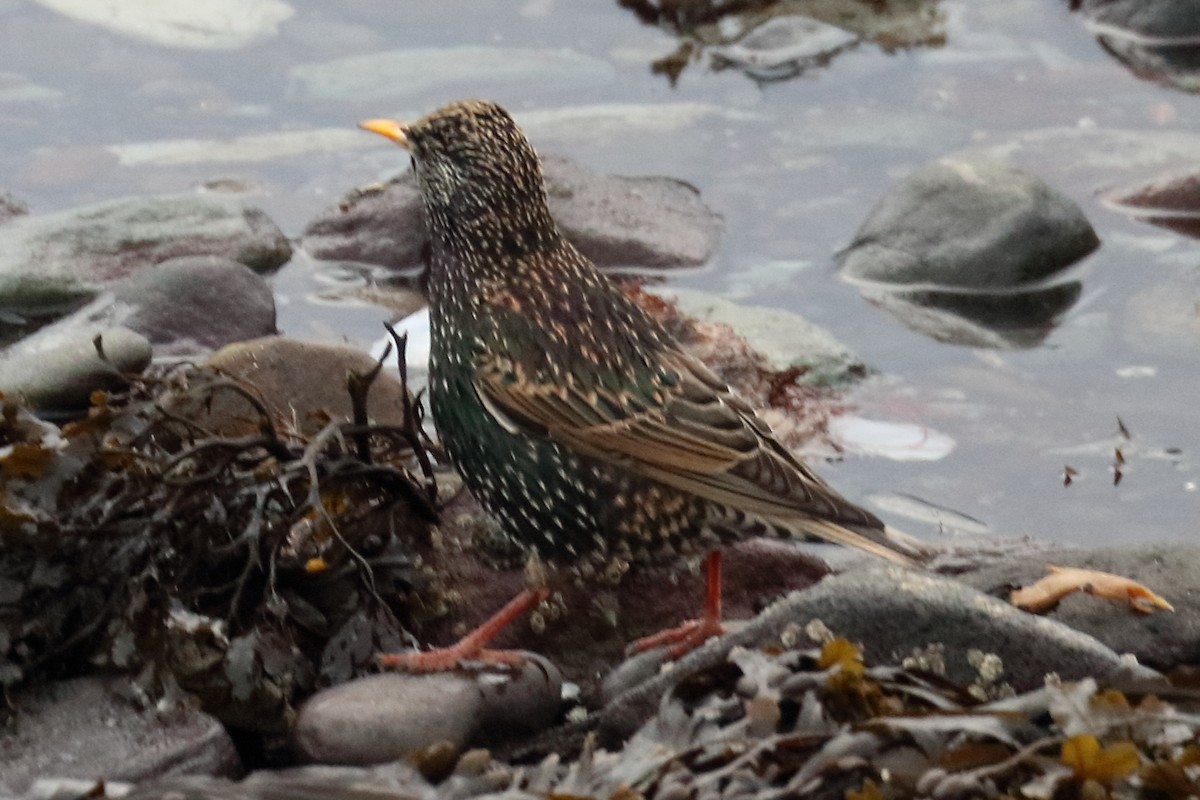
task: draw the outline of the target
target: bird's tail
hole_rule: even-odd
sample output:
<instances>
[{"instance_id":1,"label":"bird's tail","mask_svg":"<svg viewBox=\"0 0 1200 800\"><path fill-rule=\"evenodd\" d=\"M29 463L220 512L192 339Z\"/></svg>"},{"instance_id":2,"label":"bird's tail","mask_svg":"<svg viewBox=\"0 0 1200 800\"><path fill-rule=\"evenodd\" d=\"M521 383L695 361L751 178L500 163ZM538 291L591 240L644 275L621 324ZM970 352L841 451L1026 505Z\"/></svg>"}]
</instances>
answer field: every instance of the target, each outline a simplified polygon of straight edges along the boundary
<instances>
[{"instance_id":1,"label":"bird's tail","mask_svg":"<svg viewBox=\"0 0 1200 800\"><path fill-rule=\"evenodd\" d=\"M854 548L898 563L912 566L928 560L933 554L933 550L915 537L886 525L881 528L862 526L851 527L831 521L806 518L802 521L776 520L779 526L790 531L794 530L798 534Z\"/></svg>"}]
</instances>

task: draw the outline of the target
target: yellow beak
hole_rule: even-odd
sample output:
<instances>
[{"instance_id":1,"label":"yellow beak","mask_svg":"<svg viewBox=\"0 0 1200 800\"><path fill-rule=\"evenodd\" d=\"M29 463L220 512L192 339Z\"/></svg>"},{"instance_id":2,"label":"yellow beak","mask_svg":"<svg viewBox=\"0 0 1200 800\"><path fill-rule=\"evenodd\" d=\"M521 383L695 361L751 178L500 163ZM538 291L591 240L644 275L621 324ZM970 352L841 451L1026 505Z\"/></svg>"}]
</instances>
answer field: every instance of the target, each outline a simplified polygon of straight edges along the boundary
<instances>
[{"instance_id":1,"label":"yellow beak","mask_svg":"<svg viewBox=\"0 0 1200 800\"><path fill-rule=\"evenodd\" d=\"M388 119L371 119L358 123L360 128L382 136L396 143L407 150L411 149L407 134L407 124Z\"/></svg>"}]
</instances>

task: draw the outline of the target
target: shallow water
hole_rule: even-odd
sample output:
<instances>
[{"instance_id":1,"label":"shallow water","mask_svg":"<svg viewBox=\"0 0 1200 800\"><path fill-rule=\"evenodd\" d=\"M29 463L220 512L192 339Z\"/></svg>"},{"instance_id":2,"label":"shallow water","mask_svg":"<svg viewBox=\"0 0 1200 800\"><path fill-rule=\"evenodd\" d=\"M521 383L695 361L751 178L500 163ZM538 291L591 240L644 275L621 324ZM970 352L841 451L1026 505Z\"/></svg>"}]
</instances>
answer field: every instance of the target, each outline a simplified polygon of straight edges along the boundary
<instances>
[{"instance_id":1,"label":"shallow water","mask_svg":"<svg viewBox=\"0 0 1200 800\"><path fill-rule=\"evenodd\" d=\"M230 50L189 49L152 43L24 3L0 0L0 185L42 211L133 193L183 190L217 178L237 177L254 186L258 201L291 236L348 188L400 170L405 155L352 127L362 117L416 115L462 96L487 96L513 109L537 146L609 172L670 175L694 183L728 223L720 252L709 269L670 276L670 283L724 293L746 303L788 308L826 327L892 379L862 398L862 416L923 424L953 437L958 447L942 460L905 462L854 456L821 471L851 498L909 493L987 523L994 532L1092 544L1191 538L1200 513L1196 400L1200 246L1183 236L1128 219L1102 206L1095 193L1200 158L1200 98L1142 81L1104 52L1066 4L1032 0L944 2L946 45L889 53L868 42L837 55L828 66L790 80L763 84L736 72L692 63L673 87L647 65L675 49L676 39L613 4L562 1L291 3L294 13L258 42ZM892 180L931 160L969 147L1008 157L1077 200L1105 244L1075 269L1084 297L1043 345L1030 351L986 351L941 344L903 327L838 279L832 262ZM281 329L292 335L368 344L389 312L373 305L314 301L315 293L347 285L347 276L300 260L276 275ZM385 51L427 48L425 60L402 56L389 62L397 74L341 72L323 83L312 65ZM499 61L479 47L529 50ZM1119 445L1126 460L1117 486L1111 469ZM919 534L926 527L898 515L888 519ZM1065 465L1079 471L1070 487L1062 486ZM485 74L452 68L484 61ZM1133 437L1119 437L1118 416Z\"/></svg>"}]
</instances>

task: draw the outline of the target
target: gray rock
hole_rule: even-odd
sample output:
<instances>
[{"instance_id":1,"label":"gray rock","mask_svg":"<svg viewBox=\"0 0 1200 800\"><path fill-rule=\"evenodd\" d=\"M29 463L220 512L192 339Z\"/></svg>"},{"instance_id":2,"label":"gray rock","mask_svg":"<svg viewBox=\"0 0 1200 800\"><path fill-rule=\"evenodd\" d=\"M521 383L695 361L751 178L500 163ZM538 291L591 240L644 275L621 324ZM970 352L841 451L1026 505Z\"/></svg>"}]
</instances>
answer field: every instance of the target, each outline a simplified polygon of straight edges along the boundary
<instances>
[{"instance_id":1,"label":"gray rock","mask_svg":"<svg viewBox=\"0 0 1200 800\"><path fill-rule=\"evenodd\" d=\"M1100 241L1077 205L1036 177L1000 162L947 158L918 170L898 182L871 214L840 259L842 274L851 279L896 285L927 284L976 290L1018 287L1046 279L1094 250Z\"/></svg>"},{"instance_id":2,"label":"gray rock","mask_svg":"<svg viewBox=\"0 0 1200 800\"><path fill-rule=\"evenodd\" d=\"M74 412L87 408L91 394L97 390L119 389L125 386L124 374L139 373L149 365L152 353L150 342L144 337L126 328L116 327L100 332L104 358L98 353L94 342L95 334L83 332L45 342L45 347L28 347L0 358L0 391L9 396L22 398L28 406L40 412Z\"/></svg>"},{"instance_id":3,"label":"gray rock","mask_svg":"<svg viewBox=\"0 0 1200 800\"><path fill-rule=\"evenodd\" d=\"M483 701L473 678L462 674L447 672L421 675L391 673L365 677L319 692L300 708L293 731L293 742L305 759L316 763L365 765L396 760L409 753L440 741L448 741L458 749L462 749L479 725Z\"/></svg>"},{"instance_id":4,"label":"gray rock","mask_svg":"<svg viewBox=\"0 0 1200 800\"><path fill-rule=\"evenodd\" d=\"M1083 0L1082 6L1087 26L1108 53L1125 65L1139 78L1154 81L1187 92L1196 92L1200 85L1200 52L1195 45L1200 34L1200 2L1196 0Z\"/></svg>"},{"instance_id":5,"label":"gray rock","mask_svg":"<svg viewBox=\"0 0 1200 800\"><path fill-rule=\"evenodd\" d=\"M327 414L335 418L350 419L352 410L345 379L350 372L365 374L374 368L376 361L362 351L349 347L325 345L299 341L281 336L271 336L230 345L215 353L206 363L254 386L257 395L276 416L293 421L305 435L311 436L325 426ZM210 429L229 435L255 432L257 415L246 400L230 393L221 393L201 408L175 410L193 418ZM403 396L398 378L390 371L383 371L375 380L368 395L368 413L371 420L381 424L402 425Z\"/></svg>"},{"instance_id":6,"label":"gray rock","mask_svg":"<svg viewBox=\"0 0 1200 800\"><path fill-rule=\"evenodd\" d=\"M606 267L634 267L663 268L700 265L708 261L716 249L723 226L723 219L703 203L696 188L684 182L664 177L625 177L599 174L561 157L543 158L549 204L552 214L570 241L597 264Z\"/></svg>"},{"instance_id":7,"label":"gray rock","mask_svg":"<svg viewBox=\"0 0 1200 800\"><path fill-rule=\"evenodd\" d=\"M968 653L973 650L998 657L1003 670L998 680L1020 691L1040 686L1049 672L1068 680L1083 678L1158 677L1151 669L1125 664L1116 653L1092 637L1057 622L1023 612L1005 602L950 579L893 566L872 565L826 579L808 589L788 594L738 631L716 639L680 659L671 669L623 693L599 712L595 722L605 742L628 735L653 714L663 693L681 677L722 662L733 647L779 646L782 637L802 637L807 625L817 619L836 635L862 643L868 664L895 663L933 647L938 648L948 679L966 686L978 682L981 674Z\"/></svg>"},{"instance_id":8,"label":"gray rock","mask_svg":"<svg viewBox=\"0 0 1200 800\"><path fill-rule=\"evenodd\" d=\"M114 288L114 307L129 309L129 314L120 323L148 337L159 353L196 353L276 333L274 295L265 280L244 264L219 256L190 256L166 260L149 270L142 270Z\"/></svg>"},{"instance_id":9,"label":"gray rock","mask_svg":"<svg viewBox=\"0 0 1200 800\"><path fill-rule=\"evenodd\" d=\"M1161 226L1193 238L1200 237L1200 216L1197 212L1197 207L1200 203L1200 171L1193 169L1177 169L1148 180L1143 179L1129 185L1121 186L1105 191L1102 196L1105 204L1142 221Z\"/></svg>"},{"instance_id":10,"label":"gray rock","mask_svg":"<svg viewBox=\"0 0 1200 800\"><path fill-rule=\"evenodd\" d=\"M975 571L958 576L963 582L989 593L1004 596L1013 588L1030 584L1046 575L1046 564L1093 569L1113 573L1136 580L1162 596L1176 608L1174 613L1161 611L1145 615L1121 604L1080 593L1070 595L1044 617L1095 637L1117 653L1133 653L1139 661L1164 671L1180 665L1200 663L1200 544L1163 543L1088 550L1056 550L1023 557L1011 557Z\"/></svg>"},{"instance_id":11,"label":"gray rock","mask_svg":"<svg viewBox=\"0 0 1200 800\"><path fill-rule=\"evenodd\" d=\"M1110 27L1125 30L1144 39L1182 39L1200 33L1200 0L1083 0L1082 9L1088 20ZM1187 45L1186 41L1177 45Z\"/></svg>"},{"instance_id":12,"label":"gray rock","mask_svg":"<svg viewBox=\"0 0 1200 800\"><path fill-rule=\"evenodd\" d=\"M564 90L584 86L609 83L615 77L615 70L608 62L567 49L537 49L478 46L442 47L432 48L409 48L371 53L294 67L288 75L288 95L302 100L360 106L364 103L388 101L403 97L435 96L469 84L475 93L485 94L484 88L510 85L552 87Z\"/></svg>"},{"instance_id":13,"label":"gray rock","mask_svg":"<svg viewBox=\"0 0 1200 800\"><path fill-rule=\"evenodd\" d=\"M526 663L515 674L488 672L480 673L476 678L483 701L481 725L477 736L487 741L495 741L541 730L553 722L561 705L562 689L562 676L556 666L543 657L528 653Z\"/></svg>"},{"instance_id":14,"label":"gray rock","mask_svg":"<svg viewBox=\"0 0 1200 800\"><path fill-rule=\"evenodd\" d=\"M168 260L152 268L142 270L115 285L112 291L103 293L82 309L42 329L13 345L6 355L12 357L28 352L45 350L57 342L93 335L120 325L144 336L151 342L157 355L187 355L207 352L231 343L264 336L275 332L274 298L270 288L262 278L242 264L218 256L192 256Z\"/></svg>"},{"instance_id":15,"label":"gray rock","mask_svg":"<svg viewBox=\"0 0 1200 800\"><path fill-rule=\"evenodd\" d=\"M389 182L355 189L334 206L322 212L307 225L299 246L315 258L332 261L346 261L377 265L398 269L413 269L422 266L428 242L421 198L411 171Z\"/></svg>"},{"instance_id":16,"label":"gray rock","mask_svg":"<svg viewBox=\"0 0 1200 800\"><path fill-rule=\"evenodd\" d=\"M859 380L870 371L861 358L833 336L829 331L793 313L780 309L742 305L710 293L674 287L660 290L649 286L647 290L672 299L680 311L699 320L726 324L746 339L753 348L765 357L767 369L782 371L794 367L802 369L804 382L824 385L846 383Z\"/></svg>"},{"instance_id":17,"label":"gray rock","mask_svg":"<svg viewBox=\"0 0 1200 800\"><path fill-rule=\"evenodd\" d=\"M790 622L803 626L817 618L836 634L864 644L865 658L872 663L889 663L935 644L944 647L946 674L952 680L968 686L979 677L977 669L966 660L968 651L974 649L999 656L1004 668L1003 679L1020 692L1040 686L1047 674L1056 673L1068 680L1089 677L1105 678L1125 669L1117 654L1093 638L1061 624L1019 610L1004 601L979 592L958 581L896 567L875 565L824 580L809 590L790 595L746 628L745 637L761 645Z\"/></svg>"},{"instance_id":18,"label":"gray rock","mask_svg":"<svg viewBox=\"0 0 1200 800\"><path fill-rule=\"evenodd\" d=\"M598 174L560 157L543 158L550 211L568 239L600 267L664 268L705 264L716 249L723 224L721 217L704 205L693 186L669 178L649 177L631 178ZM382 186L357 191L310 222L300 245L318 259L360 262L407 270L421 265L427 244L423 210L411 171Z\"/></svg>"},{"instance_id":19,"label":"gray rock","mask_svg":"<svg viewBox=\"0 0 1200 800\"><path fill-rule=\"evenodd\" d=\"M34 312L89 297L138 270L180 255L219 255L238 261L261 273L276 268L290 258L290 244L273 222L260 210L222 196L187 194L124 198L55 213L17 217L0 226L0 305L16 310Z\"/></svg>"},{"instance_id":20,"label":"gray rock","mask_svg":"<svg viewBox=\"0 0 1200 800\"><path fill-rule=\"evenodd\" d=\"M514 672L441 672L426 674L389 673L364 677L318 693L301 708L293 732L293 742L304 757L310 761L331 764L373 764L391 761L444 740L460 750L476 736L505 737L535 731L551 723L558 708L562 678L550 663L529 653L525 666Z\"/></svg>"},{"instance_id":21,"label":"gray rock","mask_svg":"<svg viewBox=\"0 0 1200 800\"><path fill-rule=\"evenodd\" d=\"M16 726L0 738L0 795L23 793L35 779L52 776L91 780L138 781L173 775L199 775L235 777L241 773L241 763L228 735L216 720L184 705L167 712L138 709L112 693L101 678L89 677L54 683L23 691L12 700L16 711Z\"/></svg>"}]
</instances>

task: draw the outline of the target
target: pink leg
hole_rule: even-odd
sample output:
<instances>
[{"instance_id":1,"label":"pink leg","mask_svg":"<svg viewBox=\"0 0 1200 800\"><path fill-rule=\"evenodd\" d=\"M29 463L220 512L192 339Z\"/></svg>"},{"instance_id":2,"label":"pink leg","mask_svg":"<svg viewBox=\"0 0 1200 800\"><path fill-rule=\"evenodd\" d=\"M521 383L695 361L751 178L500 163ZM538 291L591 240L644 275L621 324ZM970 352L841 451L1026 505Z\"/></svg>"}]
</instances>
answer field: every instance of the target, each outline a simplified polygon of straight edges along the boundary
<instances>
[{"instance_id":1,"label":"pink leg","mask_svg":"<svg viewBox=\"0 0 1200 800\"><path fill-rule=\"evenodd\" d=\"M666 654L667 660L674 660L698 647L710 638L725 633L721 620L721 578L722 554L720 550L712 550L705 560L706 588L703 616L699 619L690 620L676 627L635 641L629 648L629 652L641 652L670 645Z\"/></svg>"},{"instance_id":2,"label":"pink leg","mask_svg":"<svg viewBox=\"0 0 1200 800\"><path fill-rule=\"evenodd\" d=\"M453 645L424 652L420 652L377 655L377 662L383 668L414 672L434 672L454 669L466 661L482 662L486 664L513 665L522 663L522 656L519 651L497 650L486 649L486 645L516 618L531 610L548 597L549 591L527 589L522 591L494 615Z\"/></svg>"}]
</instances>

